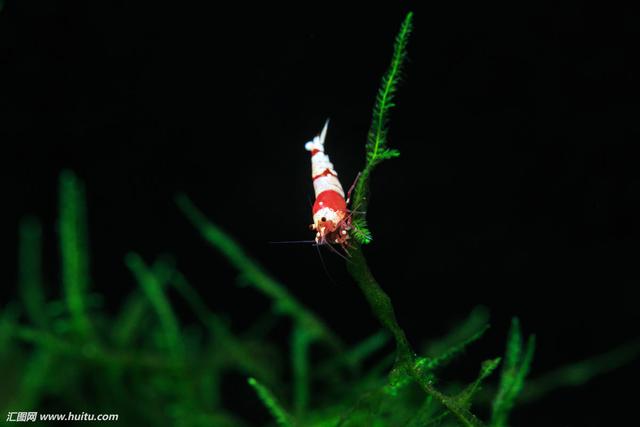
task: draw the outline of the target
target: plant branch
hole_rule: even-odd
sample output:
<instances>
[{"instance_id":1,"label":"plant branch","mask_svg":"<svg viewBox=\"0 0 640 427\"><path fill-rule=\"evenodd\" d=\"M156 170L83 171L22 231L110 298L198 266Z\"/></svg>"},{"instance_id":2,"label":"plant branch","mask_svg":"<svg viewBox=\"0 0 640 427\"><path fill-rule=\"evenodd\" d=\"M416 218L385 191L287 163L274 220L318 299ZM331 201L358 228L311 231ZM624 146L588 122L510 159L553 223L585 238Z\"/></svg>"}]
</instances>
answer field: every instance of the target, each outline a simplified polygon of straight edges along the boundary
<instances>
[{"instance_id":1,"label":"plant branch","mask_svg":"<svg viewBox=\"0 0 640 427\"><path fill-rule=\"evenodd\" d=\"M274 301L274 311L287 315L300 325L304 325L305 330L315 339L319 339L337 350L342 350L343 346L339 338L316 316L293 297L286 288L270 276L257 262L250 258L238 244L226 233L219 227L207 220L205 216L191 201L186 195L181 194L176 197L176 202L187 218L200 232L204 238L208 242L223 255L241 274L244 280L269 297Z\"/></svg>"},{"instance_id":2,"label":"plant branch","mask_svg":"<svg viewBox=\"0 0 640 427\"><path fill-rule=\"evenodd\" d=\"M66 301L77 333L81 336L89 336L93 334L93 327L88 314L86 296L90 280L89 275L89 267L86 225L86 210L83 185L77 177L70 171L63 171L60 176L59 199L59 212L58 227L61 258L61 272Z\"/></svg>"},{"instance_id":3,"label":"plant branch","mask_svg":"<svg viewBox=\"0 0 640 427\"><path fill-rule=\"evenodd\" d=\"M393 306L389 297L380 286L371 272L368 266L360 245L350 251L351 257L347 265L348 270L364 294L373 312L382 325L391 333L395 340L397 349L396 362L412 360L414 354L403 330L397 322Z\"/></svg>"},{"instance_id":4,"label":"plant branch","mask_svg":"<svg viewBox=\"0 0 640 427\"><path fill-rule=\"evenodd\" d=\"M374 107L372 123L366 147L366 163L355 189L353 210L358 212L353 219L355 247L350 251L351 257L346 267L364 294L373 312L381 323L394 337L396 344L396 357L394 366L390 374L388 392L393 395L400 388L412 381L416 382L425 393L440 403L456 417L464 425L470 427L480 427L484 424L461 402L438 391L432 384L432 378L427 372L425 358L417 359L403 330L397 322L393 306L389 297L378 283L370 270L360 244L370 243L371 238L366 223L369 188L369 179L372 171L381 161L399 156L399 151L387 148L386 142L388 114L394 105L393 99L400 76L403 63L406 57L406 47L412 28L412 14L408 13L396 38L391 64L383 79Z\"/></svg>"},{"instance_id":5,"label":"plant branch","mask_svg":"<svg viewBox=\"0 0 640 427\"><path fill-rule=\"evenodd\" d=\"M406 50L409 38L412 31L412 21L413 15L410 11L406 16L396 37L394 45L394 51L390 65L382 80L374 105L371 126L368 133L366 147L366 162L355 188L353 200L353 211L366 212L368 204L369 180L372 170L382 161L400 156L399 150L387 148L388 121L390 112L395 105L394 98L401 76L404 63L406 59ZM352 235L360 244L369 244L372 238L366 222L366 213L355 213L352 223L353 227Z\"/></svg>"}]
</instances>

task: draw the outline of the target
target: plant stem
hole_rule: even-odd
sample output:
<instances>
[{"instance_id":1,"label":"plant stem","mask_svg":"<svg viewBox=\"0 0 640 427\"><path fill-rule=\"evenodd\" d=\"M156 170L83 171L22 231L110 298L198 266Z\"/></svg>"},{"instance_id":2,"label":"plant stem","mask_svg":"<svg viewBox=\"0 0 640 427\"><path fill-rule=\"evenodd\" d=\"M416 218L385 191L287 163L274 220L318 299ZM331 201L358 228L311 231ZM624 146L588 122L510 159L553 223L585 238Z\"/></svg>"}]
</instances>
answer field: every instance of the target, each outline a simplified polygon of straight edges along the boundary
<instances>
[{"instance_id":1,"label":"plant stem","mask_svg":"<svg viewBox=\"0 0 640 427\"><path fill-rule=\"evenodd\" d=\"M414 353L409 343L403 330L398 323L396 319L394 310L391 300L381 287L371 272L368 266L360 245L358 243L355 248L350 252L351 256L350 260L347 264L349 272L356 282L365 296L373 312L381 323L394 337L397 351L396 356L396 364L412 361L414 357Z\"/></svg>"},{"instance_id":2,"label":"plant stem","mask_svg":"<svg viewBox=\"0 0 640 427\"><path fill-rule=\"evenodd\" d=\"M248 256L240 246L224 231L206 218L204 214L196 207L186 195L181 194L176 197L176 202L187 218L200 232L204 238L228 260L241 274L241 278L269 297L274 301L274 311L285 314L294 320L298 325L302 325L313 338L324 342L337 351L342 351L344 346L339 338L318 317L305 307L287 291L285 287L269 275L258 263Z\"/></svg>"},{"instance_id":3,"label":"plant stem","mask_svg":"<svg viewBox=\"0 0 640 427\"><path fill-rule=\"evenodd\" d=\"M308 405L309 399L309 350L313 337L300 325L295 325L291 339L291 355L293 370L294 392L293 396L295 413L298 418L302 418Z\"/></svg>"},{"instance_id":4,"label":"plant stem","mask_svg":"<svg viewBox=\"0 0 640 427\"><path fill-rule=\"evenodd\" d=\"M92 324L88 314L86 296L90 280L89 275L89 267L86 226L86 210L83 185L77 177L71 171L63 171L60 176L59 199L59 214L58 225L61 260L61 272L66 301L70 312L75 330L80 336L88 337L93 334Z\"/></svg>"},{"instance_id":5,"label":"plant stem","mask_svg":"<svg viewBox=\"0 0 640 427\"><path fill-rule=\"evenodd\" d=\"M350 252L351 258L347 265L350 273L364 294L374 313L383 326L391 332L396 342L396 358L395 365L392 371L408 376L420 386L426 394L432 396L444 406L467 427L479 427L484 426L482 422L453 398L445 395L433 387L430 381L426 379L419 367L415 364L416 358L403 330L397 322L392 304L389 297L380 286L374 277L369 268L360 245L358 245Z\"/></svg>"},{"instance_id":6,"label":"plant stem","mask_svg":"<svg viewBox=\"0 0 640 427\"><path fill-rule=\"evenodd\" d=\"M444 406L448 410L466 427L483 427L484 425L479 419L466 408L461 406L456 400L457 399L445 395L434 388L430 381L425 380L418 369L413 366L408 373L426 393L434 398Z\"/></svg>"}]
</instances>

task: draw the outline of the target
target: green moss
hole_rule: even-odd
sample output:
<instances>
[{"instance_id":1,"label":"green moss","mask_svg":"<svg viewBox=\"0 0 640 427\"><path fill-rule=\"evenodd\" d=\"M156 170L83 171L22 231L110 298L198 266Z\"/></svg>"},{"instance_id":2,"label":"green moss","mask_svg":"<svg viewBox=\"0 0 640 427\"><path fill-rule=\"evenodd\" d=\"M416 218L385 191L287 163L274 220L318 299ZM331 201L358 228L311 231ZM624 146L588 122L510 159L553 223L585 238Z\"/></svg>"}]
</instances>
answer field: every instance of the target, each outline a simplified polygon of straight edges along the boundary
<instances>
[{"instance_id":1,"label":"green moss","mask_svg":"<svg viewBox=\"0 0 640 427\"><path fill-rule=\"evenodd\" d=\"M407 13L395 41L394 50L390 66L383 78L376 99L373 110L371 126L368 133L365 148L366 157L365 164L355 188L352 206L353 214L353 228L352 235L361 244L371 243L372 237L366 222L366 213L368 205L368 198L369 182L371 173L378 164L385 160L397 157L401 154L398 150L389 148L387 139L389 116L391 111L395 105L395 96L407 55L407 46L413 26L413 13Z\"/></svg>"},{"instance_id":2,"label":"green moss","mask_svg":"<svg viewBox=\"0 0 640 427\"><path fill-rule=\"evenodd\" d=\"M270 390L269 390L254 378L249 378L248 382L255 390L257 394L273 416L277 423L282 427L293 427L295 424L292 417L283 408Z\"/></svg>"},{"instance_id":3,"label":"green moss","mask_svg":"<svg viewBox=\"0 0 640 427\"><path fill-rule=\"evenodd\" d=\"M89 276L89 267L87 235L86 204L84 196L84 187L72 171L63 171L60 176L59 207L58 230L60 238L60 245L62 280L66 299L74 327L77 333L82 336L86 336L92 333L92 324L86 312L87 308L86 294L90 283Z\"/></svg>"},{"instance_id":4,"label":"green moss","mask_svg":"<svg viewBox=\"0 0 640 427\"><path fill-rule=\"evenodd\" d=\"M529 371L533 357L535 345L535 337L531 335L527 341L526 349L524 348L518 319L514 317L508 339L504 364L501 376L498 392L493 402L491 425L495 427L502 427L507 426L508 416L515 404L516 399L522 390L524 385L524 381Z\"/></svg>"}]
</instances>

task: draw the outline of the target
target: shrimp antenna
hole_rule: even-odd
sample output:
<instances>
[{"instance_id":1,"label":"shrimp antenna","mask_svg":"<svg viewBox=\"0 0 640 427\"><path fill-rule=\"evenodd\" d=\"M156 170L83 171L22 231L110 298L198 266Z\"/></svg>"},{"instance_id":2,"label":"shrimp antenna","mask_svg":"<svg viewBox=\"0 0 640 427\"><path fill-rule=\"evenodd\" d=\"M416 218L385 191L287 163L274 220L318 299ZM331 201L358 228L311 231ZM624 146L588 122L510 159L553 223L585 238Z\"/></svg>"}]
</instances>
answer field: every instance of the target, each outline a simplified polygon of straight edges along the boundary
<instances>
[{"instance_id":1,"label":"shrimp antenna","mask_svg":"<svg viewBox=\"0 0 640 427\"><path fill-rule=\"evenodd\" d=\"M314 240L292 240L290 241L270 241L267 243L272 244L287 244L306 243L313 243L316 241Z\"/></svg>"},{"instance_id":2,"label":"shrimp antenna","mask_svg":"<svg viewBox=\"0 0 640 427\"><path fill-rule=\"evenodd\" d=\"M351 262L346 256L342 254L329 243L327 243L326 246L333 252L337 255L344 259L345 261L350 262Z\"/></svg>"},{"instance_id":3,"label":"shrimp antenna","mask_svg":"<svg viewBox=\"0 0 640 427\"><path fill-rule=\"evenodd\" d=\"M334 279L332 277L326 265L320 249L320 245L318 244L317 244L313 246L315 246L317 250L322 266L327 277L330 281L330 282L336 286L338 286Z\"/></svg>"}]
</instances>

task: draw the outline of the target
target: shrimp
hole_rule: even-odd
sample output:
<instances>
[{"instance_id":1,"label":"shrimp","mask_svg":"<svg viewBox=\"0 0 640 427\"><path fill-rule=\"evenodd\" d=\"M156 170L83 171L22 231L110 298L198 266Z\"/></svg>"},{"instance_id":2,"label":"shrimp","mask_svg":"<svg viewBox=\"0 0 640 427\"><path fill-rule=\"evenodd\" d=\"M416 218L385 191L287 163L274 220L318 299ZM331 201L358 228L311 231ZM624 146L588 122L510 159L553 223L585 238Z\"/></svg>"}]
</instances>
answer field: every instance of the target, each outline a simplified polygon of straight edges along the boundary
<instances>
[{"instance_id":1,"label":"shrimp","mask_svg":"<svg viewBox=\"0 0 640 427\"><path fill-rule=\"evenodd\" d=\"M347 208L347 202L344 191L333 165L324 151L324 144L329 122L328 118L321 132L310 141L305 144L305 149L311 153L312 179L316 198L312 208L313 222L310 226L311 230L316 231L315 238L316 244L340 244L345 250L348 246L349 234L351 227L351 216Z\"/></svg>"}]
</instances>

